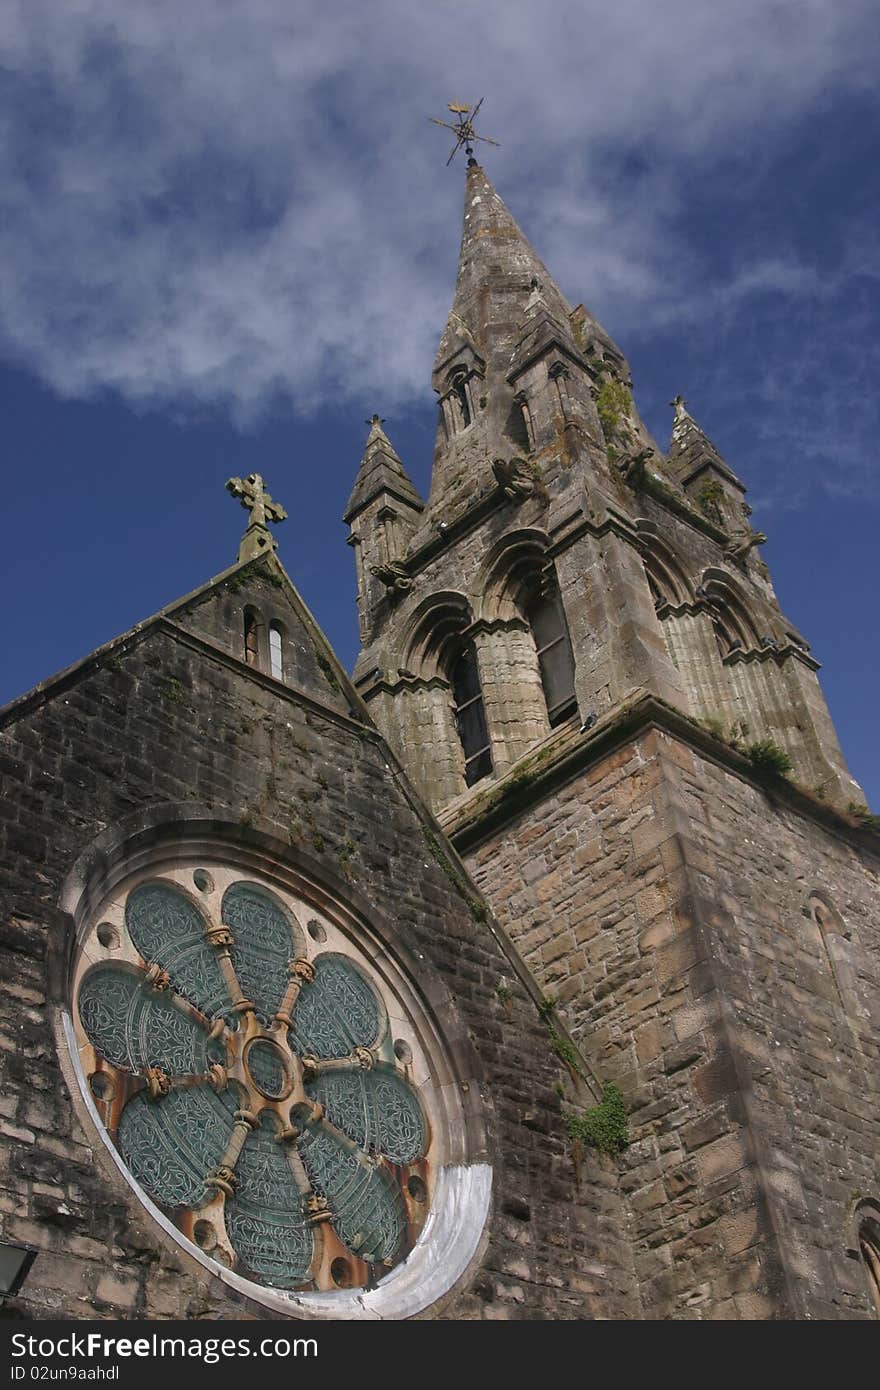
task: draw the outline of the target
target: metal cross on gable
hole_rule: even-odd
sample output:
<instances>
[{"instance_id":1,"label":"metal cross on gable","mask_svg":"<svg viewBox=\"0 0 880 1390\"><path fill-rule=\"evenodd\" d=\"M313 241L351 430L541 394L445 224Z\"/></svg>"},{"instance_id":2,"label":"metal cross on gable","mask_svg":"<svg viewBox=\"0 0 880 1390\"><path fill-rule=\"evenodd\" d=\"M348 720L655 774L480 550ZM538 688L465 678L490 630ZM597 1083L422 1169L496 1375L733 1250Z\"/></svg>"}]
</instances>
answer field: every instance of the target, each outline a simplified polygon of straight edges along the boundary
<instances>
[{"instance_id":1,"label":"metal cross on gable","mask_svg":"<svg viewBox=\"0 0 880 1390\"><path fill-rule=\"evenodd\" d=\"M249 522L239 550L239 561L251 558L267 550L275 550L276 543L268 529L268 522L279 523L288 517L284 507L273 500L265 487L262 475L253 473L244 478L230 478L226 484L226 489L241 501L241 505L250 512Z\"/></svg>"},{"instance_id":2,"label":"metal cross on gable","mask_svg":"<svg viewBox=\"0 0 880 1390\"><path fill-rule=\"evenodd\" d=\"M483 103L484 97L472 109L466 105L458 103L448 103L448 109L457 118L454 124L431 117L432 122L452 131L456 137L456 142L447 161L447 167L452 161L460 148L464 146L468 159L468 165L474 164L473 143L478 140L498 147L499 142L476 133L473 122Z\"/></svg>"}]
</instances>

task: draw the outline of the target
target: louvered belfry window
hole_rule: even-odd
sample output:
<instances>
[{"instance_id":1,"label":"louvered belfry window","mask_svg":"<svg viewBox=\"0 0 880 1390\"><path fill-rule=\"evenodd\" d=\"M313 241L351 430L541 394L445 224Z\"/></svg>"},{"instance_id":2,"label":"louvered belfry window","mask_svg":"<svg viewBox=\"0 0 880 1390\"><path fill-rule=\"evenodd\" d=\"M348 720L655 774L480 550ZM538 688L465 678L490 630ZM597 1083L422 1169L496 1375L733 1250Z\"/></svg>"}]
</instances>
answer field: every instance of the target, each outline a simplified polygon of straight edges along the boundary
<instances>
[{"instance_id":1,"label":"louvered belfry window","mask_svg":"<svg viewBox=\"0 0 880 1390\"><path fill-rule=\"evenodd\" d=\"M537 594L532 600L527 613L536 645L543 688L551 727L555 727L577 711L574 681L575 668L571 644L560 594L555 584L548 591Z\"/></svg>"},{"instance_id":2,"label":"louvered belfry window","mask_svg":"<svg viewBox=\"0 0 880 1390\"><path fill-rule=\"evenodd\" d=\"M475 651L471 642L460 649L454 660L451 673L454 719L465 757L465 780L469 787L492 772L491 748Z\"/></svg>"}]
</instances>

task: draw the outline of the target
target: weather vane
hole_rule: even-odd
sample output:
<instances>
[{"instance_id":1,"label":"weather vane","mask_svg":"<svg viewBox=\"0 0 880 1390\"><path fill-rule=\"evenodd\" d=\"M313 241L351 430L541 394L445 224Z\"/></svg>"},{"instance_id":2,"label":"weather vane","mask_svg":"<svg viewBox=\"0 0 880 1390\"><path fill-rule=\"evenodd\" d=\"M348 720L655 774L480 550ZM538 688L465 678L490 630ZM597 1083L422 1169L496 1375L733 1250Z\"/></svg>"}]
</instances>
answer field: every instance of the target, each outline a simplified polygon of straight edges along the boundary
<instances>
[{"instance_id":1,"label":"weather vane","mask_svg":"<svg viewBox=\"0 0 880 1390\"><path fill-rule=\"evenodd\" d=\"M457 118L455 124L434 118L429 118L436 124L452 131L456 137L456 143L447 161L447 168L463 145L470 165L474 163L473 144L477 139L498 147L499 142L476 133L473 122L483 103L484 97L478 102L472 109L467 105L456 103L448 103L448 109Z\"/></svg>"}]
</instances>

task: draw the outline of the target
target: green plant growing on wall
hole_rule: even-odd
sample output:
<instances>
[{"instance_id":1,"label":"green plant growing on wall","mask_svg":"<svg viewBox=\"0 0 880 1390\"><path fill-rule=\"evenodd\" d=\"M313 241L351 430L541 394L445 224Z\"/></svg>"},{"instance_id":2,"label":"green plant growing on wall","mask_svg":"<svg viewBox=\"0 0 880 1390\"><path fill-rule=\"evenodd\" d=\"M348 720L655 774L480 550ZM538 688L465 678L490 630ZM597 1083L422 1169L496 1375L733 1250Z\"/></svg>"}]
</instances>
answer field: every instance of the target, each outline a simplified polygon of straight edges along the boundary
<instances>
[{"instance_id":1,"label":"green plant growing on wall","mask_svg":"<svg viewBox=\"0 0 880 1390\"><path fill-rule=\"evenodd\" d=\"M336 692L340 692L341 688L335 672L328 657L319 651L316 654L318 664L325 678L332 689Z\"/></svg>"},{"instance_id":2,"label":"green plant growing on wall","mask_svg":"<svg viewBox=\"0 0 880 1390\"><path fill-rule=\"evenodd\" d=\"M610 1155L620 1154L629 1145L629 1128L623 1097L618 1087L611 1082L603 1087L602 1102L580 1114L572 1113L567 1118L567 1129L572 1142L575 1161L579 1163L586 1148L592 1148Z\"/></svg>"},{"instance_id":3,"label":"green plant growing on wall","mask_svg":"<svg viewBox=\"0 0 880 1390\"><path fill-rule=\"evenodd\" d=\"M873 814L865 804L850 802L847 807L848 814L865 827L876 830L880 830L880 816Z\"/></svg>"},{"instance_id":4,"label":"green plant growing on wall","mask_svg":"<svg viewBox=\"0 0 880 1390\"><path fill-rule=\"evenodd\" d=\"M703 484L697 495L697 504L701 512L712 520L718 522L722 520L721 504L725 497L723 485L716 479L707 479Z\"/></svg>"},{"instance_id":5,"label":"green plant growing on wall","mask_svg":"<svg viewBox=\"0 0 880 1390\"><path fill-rule=\"evenodd\" d=\"M177 704L183 703L186 698L186 689L180 680L172 675L166 678L162 691L162 697L167 700Z\"/></svg>"},{"instance_id":6,"label":"green plant growing on wall","mask_svg":"<svg viewBox=\"0 0 880 1390\"><path fill-rule=\"evenodd\" d=\"M508 1008L512 999L512 990L511 983L507 978L502 976L496 985L495 990L496 996L504 1008Z\"/></svg>"},{"instance_id":7,"label":"green plant growing on wall","mask_svg":"<svg viewBox=\"0 0 880 1390\"><path fill-rule=\"evenodd\" d=\"M770 777L785 777L792 769L793 765L789 754L771 739L767 738L748 744L743 751L757 772Z\"/></svg>"},{"instance_id":8,"label":"green plant growing on wall","mask_svg":"<svg viewBox=\"0 0 880 1390\"><path fill-rule=\"evenodd\" d=\"M351 879L353 872L352 861L357 853L357 847L350 837L349 837L337 851L337 856L342 874L346 879Z\"/></svg>"},{"instance_id":9,"label":"green plant growing on wall","mask_svg":"<svg viewBox=\"0 0 880 1390\"><path fill-rule=\"evenodd\" d=\"M584 1074L580 1057L574 1044L561 1032L557 1022L555 1001L547 996L543 996L538 1006L540 1014L547 1024L549 1032L551 1046L554 1052L567 1068L573 1079L583 1078Z\"/></svg>"},{"instance_id":10,"label":"green plant growing on wall","mask_svg":"<svg viewBox=\"0 0 880 1390\"><path fill-rule=\"evenodd\" d=\"M618 430L623 419L629 416L631 408L631 398L628 390L622 383L612 378L608 378L603 383L596 397L596 405L600 421L606 440L610 439Z\"/></svg>"}]
</instances>

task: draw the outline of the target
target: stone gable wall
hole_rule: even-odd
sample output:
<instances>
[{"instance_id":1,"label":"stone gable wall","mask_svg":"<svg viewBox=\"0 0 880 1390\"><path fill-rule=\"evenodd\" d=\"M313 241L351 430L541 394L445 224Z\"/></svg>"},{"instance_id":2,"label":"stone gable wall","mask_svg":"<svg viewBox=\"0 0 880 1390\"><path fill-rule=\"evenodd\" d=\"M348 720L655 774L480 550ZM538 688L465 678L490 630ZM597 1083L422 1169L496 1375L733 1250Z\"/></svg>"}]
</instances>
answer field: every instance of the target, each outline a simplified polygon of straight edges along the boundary
<instances>
[{"instance_id":1,"label":"stone gable wall","mask_svg":"<svg viewBox=\"0 0 880 1390\"><path fill-rule=\"evenodd\" d=\"M89 665L25 706L0 730L2 889L0 896L0 983L4 1005L0 1034L0 1224L3 1239L35 1245L41 1251L11 1312L37 1318L266 1316L260 1306L240 1300L160 1232L113 1167L96 1134L79 1121L60 1070L51 1021L64 994L71 922L58 906L64 880L98 836L187 804L236 827L253 843L278 843L391 920L407 953L424 961L420 985L429 997L452 995L444 1025L463 1073L481 1077L473 1103L485 1112L496 1177L489 1243L467 1286L436 1310L455 1318L632 1317L638 1309L614 1162L588 1156L577 1186L556 1087L560 1069L535 1004L515 981L506 1004L495 991L512 969L487 925L476 918L430 851L424 827L381 741L342 716L325 715L166 625L152 630L101 665Z\"/></svg>"}]
</instances>

